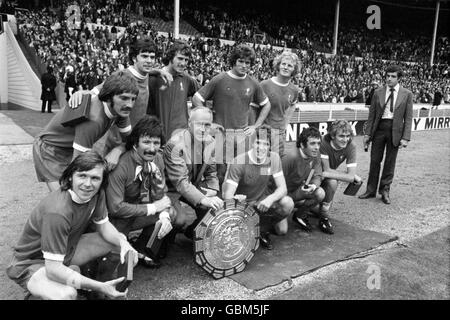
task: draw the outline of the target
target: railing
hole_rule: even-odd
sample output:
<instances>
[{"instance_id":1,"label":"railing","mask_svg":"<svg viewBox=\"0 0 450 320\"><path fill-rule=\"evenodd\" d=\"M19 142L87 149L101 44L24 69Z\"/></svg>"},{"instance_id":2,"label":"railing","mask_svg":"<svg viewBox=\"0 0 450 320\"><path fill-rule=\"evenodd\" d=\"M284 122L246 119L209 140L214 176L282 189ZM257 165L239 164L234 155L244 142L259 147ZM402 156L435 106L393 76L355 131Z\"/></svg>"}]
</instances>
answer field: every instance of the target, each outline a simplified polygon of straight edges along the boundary
<instances>
[{"instance_id":1,"label":"railing","mask_svg":"<svg viewBox=\"0 0 450 320\"><path fill-rule=\"evenodd\" d=\"M29 46L25 36L21 30L19 29L16 36L17 41L21 44L21 48L23 48L26 52L27 58L32 59L32 61L29 61L30 65L37 75L40 78L43 72L45 72L46 68L37 54L35 49Z\"/></svg>"},{"instance_id":2,"label":"railing","mask_svg":"<svg viewBox=\"0 0 450 320\"><path fill-rule=\"evenodd\" d=\"M40 101L41 87L40 80L32 69L23 52L19 45L19 44L9 25L5 23L5 32L8 44L8 59L8 101L22 106L36 110L40 110Z\"/></svg>"}]
</instances>

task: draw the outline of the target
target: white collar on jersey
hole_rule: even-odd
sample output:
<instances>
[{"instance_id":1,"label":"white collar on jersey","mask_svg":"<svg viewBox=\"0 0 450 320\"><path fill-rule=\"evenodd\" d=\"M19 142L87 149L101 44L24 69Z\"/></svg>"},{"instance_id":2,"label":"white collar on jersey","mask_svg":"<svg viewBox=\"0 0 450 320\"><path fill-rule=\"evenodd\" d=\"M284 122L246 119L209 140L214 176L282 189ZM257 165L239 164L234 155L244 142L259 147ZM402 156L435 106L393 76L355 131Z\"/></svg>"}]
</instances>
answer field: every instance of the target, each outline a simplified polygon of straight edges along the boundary
<instances>
[{"instance_id":1,"label":"white collar on jersey","mask_svg":"<svg viewBox=\"0 0 450 320\"><path fill-rule=\"evenodd\" d=\"M311 159L310 157L305 154L301 148L299 148L299 150L300 154L303 159L307 160Z\"/></svg>"},{"instance_id":2,"label":"white collar on jersey","mask_svg":"<svg viewBox=\"0 0 450 320\"><path fill-rule=\"evenodd\" d=\"M247 76L247 74L241 77L234 74L230 71L227 71L227 73L231 78L235 79L239 79L241 80L246 78Z\"/></svg>"},{"instance_id":3,"label":"white collar on jersey","mask_svg":"<svg viewBox=\"0 0 450 320\"><path fill-rule=\"evenodd\" d=\"M280 86L285 87L289 85L290 83L290 81L286 83L281 83L276 80L276 77L272 77L271 80L273 82L277 85Z\"/></svg>"},{"instance_id":4,"label":"white collar on jersey","mask_svg":"<svg viewBox=\"0 0 450 320\"><path fill-rule=\"evenodd\" d=\"M339 151L344 149L346 148L340 148L336 145L335 145L334 141L330 139L330 144L333 149L337 151Z\"/></svg>"},{"instance_id":5,"label":"white collar on jersey","mask_svg":"<svg viewBox=\"0 0 450 320\"><path fill-rule=\"evenodd\" d=\"M90 201L92 198L89 199L85 201L81 200L79 197L73 190L69 189L68 191L71 197L72 201L78 204L84 204Z\"/></svg>"},{"instance_id":6,"label":"white collar on jersey","mask_svg":"<svg viewBox=\"0 0 450 320\"><path fill-rule=\"evenodd\" d=\"M106 115L109 119L113 119L115 117L111 112L106 102L102 102L104 107L104 111Z\"/></svg>"},{"instance_id":7,"label":"white collar on jersey","mask_svg":"<svg viewBox=\"0 0 450 320\"><path fill-rule=\"evenodd\" d=\"M148 75L143 76L143 75L139 73L133 65L131 66L129 66L128 69L132 75L141 80L142 80L146 79Z\"/></svg>"}]
</instances>

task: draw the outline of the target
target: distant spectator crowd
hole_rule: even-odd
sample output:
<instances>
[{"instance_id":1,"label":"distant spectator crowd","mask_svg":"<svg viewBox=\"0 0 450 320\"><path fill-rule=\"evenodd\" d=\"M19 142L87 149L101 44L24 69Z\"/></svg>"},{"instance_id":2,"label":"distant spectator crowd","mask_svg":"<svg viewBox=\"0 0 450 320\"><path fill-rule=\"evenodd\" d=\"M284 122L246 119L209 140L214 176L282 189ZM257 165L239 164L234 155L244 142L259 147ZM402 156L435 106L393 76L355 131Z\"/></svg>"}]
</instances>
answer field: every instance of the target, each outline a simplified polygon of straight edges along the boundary
<instances>
[{"instance_id":1,"label":"distant spectator crowd","mask_svg":"<svg viewBox=\"0 0 450 320\"><path fill-rule=\"evenodd\" d=\"M244 1L239 7L228 7L225 1L220 11L217 7L208 6L207 0L196 0L191 3L184 4L184 18L194 21L199 29L207 36L231 40L252 42L282 46L293 48L331 53L333 46L333 35L334 21L320 22L305 17L289 23L282 19L276 14L258 11L256 7L246 6ZM347 55L363 56L369 54L375 58L403 61L424 62L429 62L431 35L427 37L410 31L396 29L380 32L368 32L365 26L357 27L340 22L339 26L338 41L338 52ZM450 42L448 37L437 37L435 52L435 63L450 63ZM164 2L174 2L167 0L160 0Z\"/></svg>"},{"instance_id":2,"label":"distant spectator crowd","mask_svg":"<svg viewBox=\"0 0 450 320\"><path fill-rule=\"evenodd\" d=\"M346 102L365 102L374 82L383 85L383 71L388 63L379 58L385 51L405 69L406 73L402 84L413 92L415 103L431 103L439 90L444 103L450 103L450 77L448 64L441 64L431 67L420 59L412 64L398 61L411 60L418 55L424 54L426 45L421 46L419 38L414 54L399 47L383 48L382 41L365 46L364 34L354 30L350 33L340 32L346 46L340 47L338 55L328 57L315 51L310 43L328 43L329 37L322 37L326 33L325 29L306 21L297 26L304 31L297 34L294 28L282 25L277 31L267 24L267 28L275 37L264 36L258 25L267 19L253 20L250 16L239 19L224 12L219 14L195 9L184 8L183 14L190 14L208 30L206 34L216 38L233 39L251 43L256 34L260 37L258 43L268 43L277 37L284 37L286 46L307 50L297 52L301 59L301 70L294 80L300 89L300 101L341 103ZM63 6L56 10L45 9L29 11L17 11L16 15L20 31L27 40L28 44L35 49L42 63L53 67L59 80L64 82L67 76L66 67L70 65L74 68L76 82L79 89L90 89L100 83L115 70L125 68L129 66L127 43L137 38L153 38L163 53L171 38L159 36L151 23L145 23L138 18L147 15L159 16L169 14L173 5L165 2L145 2L117 0L78 1L82 10L79 23L74 27L67 22L68 9L74 1L63 1ZM223 44L217 39L206 40L202 37L192 37L188 41L193 48L194 52L188 71L202 85L206 83L216 74L229 69L226 58L231 46ZM262 46L256 44L255 49L257 56L251 75L260 81L273 76L272 61L278 51L272 45ZM444 58L449 52L448 40L441 38L437 45L437 59ZM408 51L416 47L410 43ZM289 34L296 34L292 39ZM311 34L306 30L314 30Z\"/></svg>"}]
</instances>

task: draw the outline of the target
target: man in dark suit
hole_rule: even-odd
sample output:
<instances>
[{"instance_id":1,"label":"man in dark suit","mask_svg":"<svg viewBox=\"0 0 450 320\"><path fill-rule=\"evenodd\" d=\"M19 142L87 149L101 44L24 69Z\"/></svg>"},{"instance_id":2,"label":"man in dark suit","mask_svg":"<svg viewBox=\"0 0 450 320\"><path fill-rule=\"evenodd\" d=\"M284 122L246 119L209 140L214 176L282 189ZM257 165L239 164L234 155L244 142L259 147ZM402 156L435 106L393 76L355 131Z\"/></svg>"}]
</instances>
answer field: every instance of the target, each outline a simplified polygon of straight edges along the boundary
<instances>
[{"instance_id":1,"label":"man in dark suit","mask_svg":"<svg viewBox=\"0 0 450 320\"><path fill-rule=\"evenodd\" d=\"M375 197L380 174L380 166L385 148L386 152L383 171L378 190L385 204L390 204L389 190L394 176L395 165L398 149L407 147L411 134L413 105L412 107L413 97L412 92L404 88L398 83L402 75L402 71L399 66L393 65L386 68L386 79L387 85L375 90L369 111L369 115L365 129L364 144L366 149L372 141L370 168L366 192L358 197L364 199Z\"/></svg>"},{"instance_id":2,"label":"man in dark suit","mask_svg":"<svg viewBox=\"0 0 450 320\"><path fill-rule=\"evenodd\" d=\"M443 97L442 93L444 90L441 91L440 88L437 88L435 92L432 105L432 109L437 109L438 107L441 103Z\"/></svg>"},{"instance_id":3,"label":"man in dark suit","mask_svg":"<svg viewBox=\"0 0 450 320\"><path fill-rule=\"evenodd\" d=\"M42 91L41 96L42 103L41 112L44 113L47 105L47 107L48 113L52 113L52 104L56 99L55 89L57 84L55 76L53 74L53 68L49 66L47 68L47 72L42 75L41 80Z\"/></svg>"}]
</instances>

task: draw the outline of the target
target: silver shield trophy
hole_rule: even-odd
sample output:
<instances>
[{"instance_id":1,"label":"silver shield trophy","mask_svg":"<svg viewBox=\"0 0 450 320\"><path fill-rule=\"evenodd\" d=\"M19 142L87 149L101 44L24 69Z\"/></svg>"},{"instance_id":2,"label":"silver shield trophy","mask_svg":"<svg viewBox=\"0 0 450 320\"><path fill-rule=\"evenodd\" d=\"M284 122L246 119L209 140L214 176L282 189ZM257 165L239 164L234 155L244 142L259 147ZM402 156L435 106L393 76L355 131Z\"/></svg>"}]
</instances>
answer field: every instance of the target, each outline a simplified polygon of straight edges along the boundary
<instances>
[{"instance_id":1,"label":"silver shield trophy","mask_svg":"<svg viewBox=\"0 0 450 320\"><path fill-rule=\"evenodd\" d=\"M245 202L239 202L233 199L224 201L224 207L216 211L211 209L205 216L195 229L195 240L194 244L195 256L195 262L208 273L217 279L243 271L252 258L259 245L259 217L255 210Z\"/></svg>"}]
</instances>

